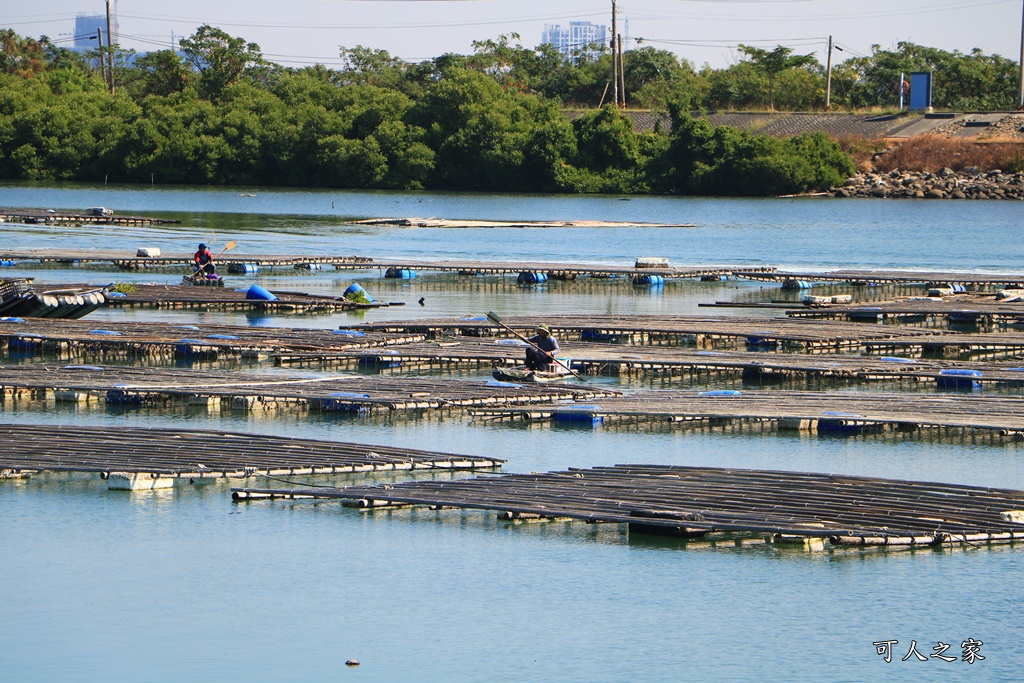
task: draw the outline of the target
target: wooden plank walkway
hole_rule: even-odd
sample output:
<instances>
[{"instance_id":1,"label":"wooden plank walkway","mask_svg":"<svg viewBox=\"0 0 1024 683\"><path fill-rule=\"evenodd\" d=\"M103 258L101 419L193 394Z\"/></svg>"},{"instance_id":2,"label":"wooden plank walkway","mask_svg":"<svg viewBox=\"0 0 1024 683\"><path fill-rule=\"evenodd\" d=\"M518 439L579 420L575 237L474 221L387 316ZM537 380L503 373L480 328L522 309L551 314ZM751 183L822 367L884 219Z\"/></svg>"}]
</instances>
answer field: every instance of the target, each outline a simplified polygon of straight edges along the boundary
<instances>
[{"instance_id":1,"label":"wooden plank walkway","mask_svg":"<svg viewBox=\"0 0 1024 683\"><path fill-rule=\"evenodd\" d=\"M813 319L769 317L731 317L577 315L573 316L509 316L503 320L511 327L524 334L532 334L537 324L547 324L560 342L576 340L633 344L689 346L704 350L735 350L820 354L859 353L889 356L898 355L959 360L1012 358L1024 356L1024 335L1015 332L957 333L939 329ZM468 316L461 318L375 322L343 327L342 329L418 334L437 340L455 340L465 337L503 337L511 335L482 316Z\"/></svg>"},{"instance_id":2,"label":"wooden plank walkway","mask_svg":"<svg viewBox=\"0 0 1024 683\"><path fill-rule=\"evenodd\" d=\"M18 358L42 356L65 360L78 359L102 361L136 359L173 359L212 360L228 358L266 359L276 352L335 352L346 349L393 345L423 340L425 336L341 330L206 324L198 325L179 325L156 322L151 323L106 321L98 322L27 318L22 322L0 320L0 354Z\"/></svg>"},{"instance_id":3,"label":"wooden plank walkway","mask_svg":"<svg viewBox=\"0 0 1024 683\"><path fill-rule=\"evenodd\" d=\"M876 340L925 338L939 332L920 328L904 329L888 326L832 321L796 320L779 317L634 316L622 315L584 315L555 316L508 316L502 320L515 330L532 335L537 325L547 324L559 341L575 340L621 343L683 345L704 349L753 348L757 350L820 353L859 351L866 341ZM422 334L435 339L446 339L461 336L486 337L502 337L511 335L482 315L457 318L373 322L343 327L343 329Z\"/></svg>"},{"instance_id":4,"label":"wooden plank walkway","mask_svg":"<svg viewBox=\"0 0 1024 683\"><path fill-rule=\"evenodd\" d=\"M333 313L339 311L371 309L405 305L404 302L385 302L359 303L347 300L342 296L333 297L292 291L271 290L278 300L270 301L247 298L247 287L238 292L230 284L231 279L229 275L225 281L229 283L223 287L178 285L136 284L133 291L120 294L115 292L108 299L108 305L116 307L169 309L253 311L261 311L277 313Z\"/></svg>"},{"instance_id":5,"label":"wooden plank walkway","mask_svg":"<svg viewBox=\"0 0 1024 683\"><path fill-rule=\"evenodd\" d=\"M642 391L581 405L568 403L544 407L516 407L494 410L475 410L470 413L479 419L542 420L565 425L595 426L605 424L673 425L690 428L716 428L764 433L789 430L824 435L852 435L898 432L910 435L960 436L969 433L991 438L996 442L1024 440L1024 396L984 396L973 394L898 394L867 392L827 392L745 390L700 391L686 390Z\"/></svg>"},{"instance_id":6,"label":"wooden plank walkway","mask_svg":"<svg viewBox=\"0 0 1024 683\"><path fill-rule=\"evenodd\" d=\"M0 426L0 479L37 472L119 472L142 473L183 479L328 474L397 470L495 468L505 463L503 459L390 447L207 430L95 426L7 425Z\"/></svg>"},{"instance_id":7,"label":"wooden plank walkway","mask_svg":"<svg viewBox=\"0 0 1024 683\"><path fill-rule=\"evenodd\" d=\"M851 304L836 304L795 309L791 307L786 311L787 316L795 318L807 318L907 325L924 325L934 327L956 325L990 329L996 326L1024 323L1024 302L1019 301L1002 303L993 297L972 296L951 298L915 297L895 301Z\"/></svg>"},{"instance_id":8,"label":"wooden plank walkway","mask_svg":"<svg viewBox=\"0 0 1024 683\"><path fill-rule=\"evenodd\" d=\"M60 401L76 403L100 402L129 406L189 404L243 411L263 411L294 408L324 412L363 414L388 413L394 411L460 409L472 407L549 403L561 400L585 400L617 395L616 391L584 385L517 385L489 380L441 380L426 378L385 378L381 377L265 374L241 372L193 372L189 370L108 366L62 366L32 364L15 366L0 366L0 392L4 401Z\"/></svg>"},{"instance_id":9,"label":"wooden plank walkway","mask_svg":"<svg viewBox=\"0 0 1024 683\"><path fill-rule=\"evenodd\" d=\"M422 341L405 343L374 352L367 349L363 351L354 350L277 352L273 357L275 365L284 366L355 369L360 368L381 371L390 370L396 373L425 370L481 369L521 364L525 356L524 345L517 340L501 339L478 339L466 337L455 340L425 340L421 334ZM387 334L372 332L368 334Z\"/></svg>"},{"instance_id":10,"label":"wooden plank walkway","mask_svg":"<svg viewBox=\"0 0 1024 683\"><path fill-rule=\"evenodd\" d=\"M637 268L632 265L582 264L575 263L518 261L496 262L465 260L440 260L436 261L381 259L376 259L372 265L384 272L385 277L389 277L388 272L407 270L416 271L429 271L469 276L490 275L513 275L541 273L553 280L574 280L581 275L596 278L609 278L620 277L637 278L654 275L667 279L699 279L716 280L731 277L742 266L730 265L719 265L672 267L651 267ZM359 264L335 263L337 270L355 270L364 269ZM766 266L758 268L744 268L749 272L773 273L774 268Z\"/></svg>"},{"instance_id":11,"label":"wooden plank walkway","mask_svg":"<svg viewBox=\"0 0 1024 683\"><path fill-rule=\"evenodd\" d=\"M910 337L905 334L910 328L900 328L903 333L890 339L874 339L864 340L860 345L862 353L882 355L894 355L946 359L976 360L987 359L991 360L1017 358L1024 356L1024 334L1013 332L968 333L942 332L926 337Z\"/></svg>"},{"instance_id":12,"label":"wooden plank walkway","mask_svg":"<svg viewBox=\"0 0 1024 683\"><path fill-rule=\"evenodd\" d=\"M99 216L84 212L50 211L39 209L20 209L0 208L0 223L51 224L67 226L90 224L99 225L125 225L132 226L180 224L181 220L129 215L117 215Z\"/></svg>"},{"instance_id":13,"label":"wooden plank walkway","mask_svg":"<svg viewBox=\"0 0 1024 683\"><path fill-rule=\"evenodd\" d=\"M1024 491L935 483L811 473L653 465L621 465L554 472L491 476L440 482L429 481L326 489L232 489L236 502L264 498L338 498L368 510L400 505L429 505L436 509L455 508L499 511L502 519L575 519L597 524L627 524L630 534L654 534L696 538L716 533L768 534L776 543L825 537L834 546L938 546L942 544L1000 542L1024 539Z\"/></svg>"},{"instance_id":14,"label":"wooden plank walkway","mask_svg":"<svg viewBox=\"0 0 1024 683\"><path fill-rule=\"evenodd\" d=\"M253 265L262 268L303 268L330 266L337 270L350 271L378 270L384 277L402 277L401 271L427 271L468 276L487 275L516 275L524 273L542 273L551 279L573 280L582 275L597 278L658 276L669 279L701 279L716 280L730 277L740 269L752 275L773 273L775 269L771 266L707 265L657 268L635 268L635 261L630 265L591 263L512 261L443 260L429 261L412 259L374 258L351 255L293 255L243 254L232 252L217 257L218 270L228 273L231 266ZM138 257L129 252L110 250L67 250L46 248L30 249L0 250L0 261L29 261L55 265L73 266L107 263L124 270L166 269L171 268L184 270L192 265L192 253L179 253L150 257Z\"/></svg>"},{"instance_id":15,"label":"wooden plank walkway","mask_svg":"<svg viewBox=\"0 0 1024 683\"><path fill-rule=\"evenodd\" d=\"M154 257L137 257L133 251L117 250L73 250L50 248L32 249L0 249L0 260L37 262L51 265L72 267L91 264L111 264L122 270L174 269L190 273L193 260L193 252L169 253ZM375 267L373 259L351 255L239 255L235 252L223 254L215 259L219 270L226 270L233 264L243 265L247 264L270 268L278 267L293 268L339 264L361 264L365 267Z\"/></svg>"},{"instance_id":16,"label":"wooden plank walkway","mask_svg":"<svg viewBox=\"0 0 1024 683\"><path fill-rule=\"evenodd\" d=\"M428 369L444 370L515 365L525 356L522 343L506 337L470 336L442 336L426 340L432 328L389 323L355 326L337 330L221 325L175 325L166 323L102 322L41 319L26 319L22 322L0 321L0 354L12 358L39 357L100 362L137 359L165 360L271 359L278 365L349 369L362 368L403 372ZM858 330L883 330L887 336L843 345L870 354L865 356L839 354L765 353L769 351L801 350L802 340L781 329L750 342L748 325L733 330L737 337L700 337L702 348L649 344L626 345L563 340L563 355L571 357L578 372L616 376L709 377L714 373L762 381L803 376L808 379L935 381L945 369L976 369L984 372L979 381L1019 386L1019 368L1012 363L984 363L979 357L997 358L1024 355L1024 334L946 334L936 330L923 335L891 326L858 326ZM698 337L676 336L676 341L697 343ZM721 334L723 330L716 321L709 329ZM928 362L912 358L924 356L940 359ZM815 327L812 321L791 324ZM759 349L748 353L728 349ZM827 351L818 345L811 350Z\"/></svg>"},{"instance_id":17,"label":"wooden plank walkway","mask_svg":"<svg viewBox=\"0 0 1024 683\"><path fill-rule=\"evenodd\" d=\"M978 286L1001 285L1024 285L1024 274L999 274L951 271L881 270L862 270L848 269L819 272L780 271L764 273L753 270L746 271L740 270L734 274L738 277L765 282L792 283L802 282L811 283L848 283L852 285L866 285L900 283L931 284L957 284Z\"/></svg>"},{"instance_id":18,"label":"wooden plank walkway","mask_svg":"<svg viewBox=\"0 0 1024 683\"><path fill-rule=\"evenodd\" d=\"M838 354L825 356L819 355L730 351L704 351L671 346L629 345L574 341L562 344L561 355L571 359L571 367L580 374L596 376L679 378L698 381L729 379L762 384L799 381L819 383L841 383L883 381L952 384L954 379L948 371L972 370L981 374L969 379L983 384L1006 387L1024 387L1024 369L1019 362L968 362ZM525 344L509 339L459 337L451 340L410 342L381 349L355 349L321 353L317 352L279 353L274 356L276 365L326 368L375 369L382 373L397 374L423 371L492 368L522 364Z\"/></svg>"}]
</instances>

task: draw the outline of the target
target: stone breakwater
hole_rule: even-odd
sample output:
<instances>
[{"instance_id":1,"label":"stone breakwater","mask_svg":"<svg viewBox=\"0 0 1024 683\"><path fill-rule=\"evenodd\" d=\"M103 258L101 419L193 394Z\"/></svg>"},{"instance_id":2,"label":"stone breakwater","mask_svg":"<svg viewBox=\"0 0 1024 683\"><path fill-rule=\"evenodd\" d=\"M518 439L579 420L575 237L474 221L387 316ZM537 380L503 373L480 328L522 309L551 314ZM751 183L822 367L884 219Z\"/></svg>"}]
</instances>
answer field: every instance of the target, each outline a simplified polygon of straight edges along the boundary
<instances>
[{"instance_id":1,"label":"stone breakwater","mask_svg":"<svg viewBox=\"0 0 1024 683\"><path fill-rule=\"evenodd\" d=\"M848 179L842 187L831 188L830 192L837 197L910 198L933 199L1005 199L1024 200L1024 173L1007 173L997 170L985 172L954 171L947 168L938 173L894 171L885 174L873 173L862 173Z\"/></svg>"}]
</instances>

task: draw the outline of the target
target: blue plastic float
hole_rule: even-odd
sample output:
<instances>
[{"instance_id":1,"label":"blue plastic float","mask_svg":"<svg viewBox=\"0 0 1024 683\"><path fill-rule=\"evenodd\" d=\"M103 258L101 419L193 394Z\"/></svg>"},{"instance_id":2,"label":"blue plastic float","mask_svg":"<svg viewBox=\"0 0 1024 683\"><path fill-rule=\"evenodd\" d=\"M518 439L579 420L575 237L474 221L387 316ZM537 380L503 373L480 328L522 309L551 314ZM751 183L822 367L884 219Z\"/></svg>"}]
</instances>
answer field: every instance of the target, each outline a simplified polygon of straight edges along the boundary
<instances>
[{"instance_id":1,"label":"blue plastic float","mask_svg":"<svg viewBox=\"0 0 1024 683\"><path fill-rule=\"evenodd\" d=\"M556 425L571 426L595 426L603 423L603 417L596 414L601 408L597 405L575 405L571 406L559 406L551 413L553 421Z\"/></svg>"},{"instance_id":2,"label":"blue plastic float","mask_svg":"<svg viewBox=\"0 0 1024 683\"><path fill-rule=\"evenodd\" d=\"M374 299L357 283L353 283L343 291L343 296L347 297L361 293L362 295L368 303L373 303Z\"/></svg>"},{"instance_id":3,"label":"blue plastic float","mask_svg":"<svg viewBox=\"0 0 1024 683\"><path fill-rule=\"evenodd\" d=\"M524 271L519 274L517 281L520 284L539 284L547 281L548 277L546 273L537 271Z\"/></svg>"},{"instance_id":4,"label":"blue plastic float","mask_svg":"<svg viewBox=\"0 0 1024 683\"><path fill-rule=\"evenodd\" d=\"M278 297L266 289L258 285L252 285L246 292L246 299L251 300L276 301Z\"/></svg>"},{"instance_id":5,"label":"blue plastic float","mask_svg":"<svg viewBox=\"0 0 1024 683\"><path fill-rule=\"evenodd\" d=\"M412 279L416 277L416 271L406 268L395 268L393 267L386 270L384 277L388 279Z\"/></svg>"},{"instance_id":6,"label":"blue plastic float","mask_svg":"<svg viewBox=\"0 0 1024 683\"><path fill-rule=\"evenodd\" d=\"M936 381L936 387L940 389L969 389L976 390L981 389L982 385L979 378L983 376L981 370L961 369L944 369L940 371L939 376Z\"/></svg>"},{"instance_id":7,"label":"blue plastic float","mask_svg":"<svg viewBox=\"0 0 1024 683\"><path fill-rule=\"evenodd\" d=\"M634 276L632 284L644 286L659 286L664 285L665 280L663 276L659 275L642 274Z\"/></svg>"}]
</instances>

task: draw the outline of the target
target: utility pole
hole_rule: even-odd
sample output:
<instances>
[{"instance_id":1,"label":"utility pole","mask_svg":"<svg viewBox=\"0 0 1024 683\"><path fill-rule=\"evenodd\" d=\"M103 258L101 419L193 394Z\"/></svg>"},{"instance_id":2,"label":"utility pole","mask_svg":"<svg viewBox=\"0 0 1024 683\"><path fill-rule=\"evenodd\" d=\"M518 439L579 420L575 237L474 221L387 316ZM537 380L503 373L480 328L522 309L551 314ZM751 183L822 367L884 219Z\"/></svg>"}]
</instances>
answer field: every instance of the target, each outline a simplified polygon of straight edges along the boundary
<instances>
[{"instance_id":1,"label":"utility pole","mask_svg":"<svg viewBox=\"0 0 1024 683\"><path fill-rule=\"evenodd\" d=\"M612 0L612 37L611 41L612 63L613 99L617 108L619 105L619 70L617 36L617 0Z\"/></svg>"},{"instance_id":2,"label":"utility pole","mask_svg":"<svg viewBox=\"0 0 1024 683\"><path fill-rule=\"evenodd\" d=\"M1024 10L1022 10L1022 23L1021 46L1019 66L1020 72L1018 87L1018 109L1024 109Z\"/></svg>"},{"instance_id":3,"label":"utility pole","mask_svg":"<svg viewBox=\"0 0 1024 683\"><path fill-rule=\"evenodd\" d=\"M826 95L826 101L825 105L826 111L830 110L832 66L832 50L844 52L843 48L834 43L831 34L829 37L829 42L827 60L827 72Z\"/></svg>"},{"instance_id":4,"label":"utility pole","mask_svg":"<svg viewBox=\"0 0 1024 683\"><path fill-rule=\"evenodd\" d=\"M620 94L621 98L621 105L624 109L626 106L626 92L624 80L623 44L622 34L619 34L616 41L618 52L619 76L621 88Z\"/></svg>"},{"instance_id":5,"label":"utility pole","mask_svg":"<svg viewBox=\"0 0 1024 683\"><path fill-rule=\"evenodd\" d=\"M826 92L825 110L830 111L831 78L832 76L832 58L833 40L831 34L828 37L827 63Z\"/></svg>"},{"instance_id":6,"label":"utility pole","mask_svg":"<svg viewBox=\"0 0 1024 683\"><path fill-rule=\"evenodd\" d=\"M107 49L108 47L107 59L109 79L109 89L112 94L114 91L113 64L113 52L111 43L112 39L112 32L110 0L106 0L106 15L107 37Z\"/></svg>"},{"instance_id":7,"label":"utility pole","mask_svg":"<svg viewBox=\"0 0 1024 683\"><path fill-rule=\"evenodd\" d=\"M102 28L97 27L97 37L96 35L99 57L99 63L103 80L109 85L110 81L107 72L107 65L104 53L103 52L103 33Z\"/></svg>"}]
</instances>

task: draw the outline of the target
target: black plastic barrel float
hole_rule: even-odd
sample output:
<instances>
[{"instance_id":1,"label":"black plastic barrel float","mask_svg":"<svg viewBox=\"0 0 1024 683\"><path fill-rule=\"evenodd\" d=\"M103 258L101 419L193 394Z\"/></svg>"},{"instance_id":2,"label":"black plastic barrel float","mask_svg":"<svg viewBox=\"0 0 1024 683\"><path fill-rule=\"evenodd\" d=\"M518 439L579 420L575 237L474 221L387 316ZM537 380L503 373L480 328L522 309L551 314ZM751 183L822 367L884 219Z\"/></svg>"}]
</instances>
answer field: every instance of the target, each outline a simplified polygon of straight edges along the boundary
<instances>
[{"instance_id":1,"label":"black plastic barrel float","mask_svg":"<svg viewBox=\"0 0 1024 683\"><path fill-rule=\"evenodd\" d=\"M643 286L659 286L664 285L665 280L663 276L659 275L643 274L633 276L633 284Z\"/></svg>"},{"instance_id":2,"label":"black plastic barrel float","mask_svg":"<svg viewBox=\"0 0 1024 683\"><path fill-rule=\"evenodd\" d=\"M390 267L385 272L384 277L388 279L412 279L416 277L416 273L413 269Z\"/></svg>"},{"instance_id":3,"label":"black plastic barrel float","mask_svg":"<svg viewBox=\"0 0 1024 683\"><path fill-rule=\"evenodd\" d=\"M547 281L548 277L546 273L539 271L523 271L518 275L517 282L520 284L538 284Z\"/></svg>"}]
</instances>

